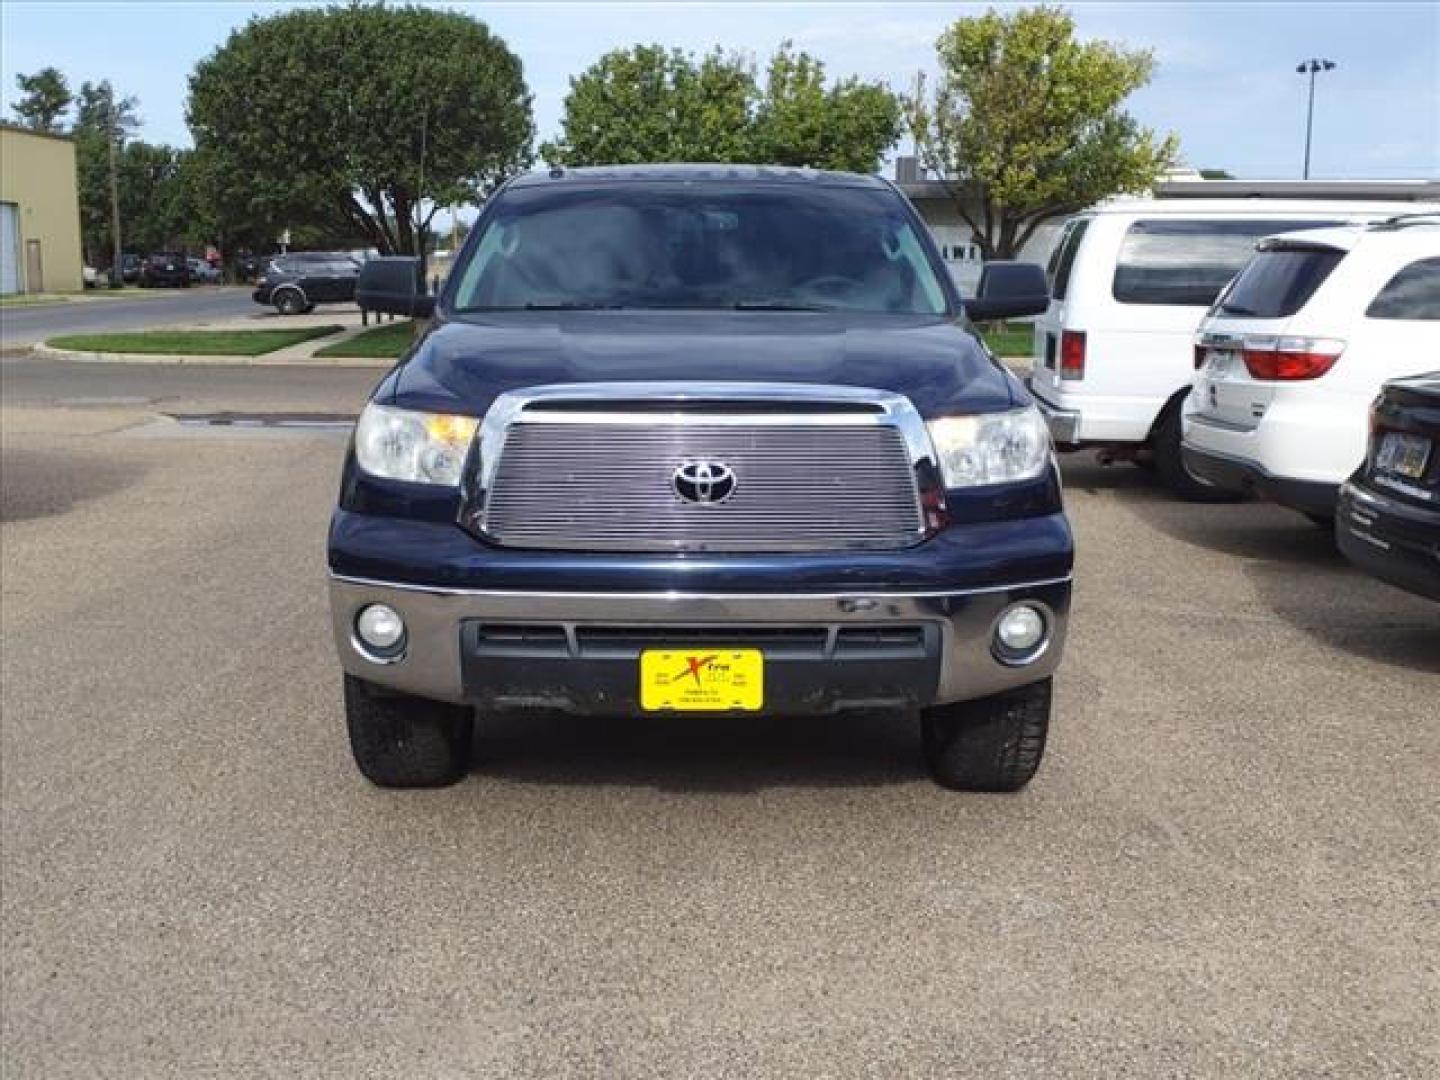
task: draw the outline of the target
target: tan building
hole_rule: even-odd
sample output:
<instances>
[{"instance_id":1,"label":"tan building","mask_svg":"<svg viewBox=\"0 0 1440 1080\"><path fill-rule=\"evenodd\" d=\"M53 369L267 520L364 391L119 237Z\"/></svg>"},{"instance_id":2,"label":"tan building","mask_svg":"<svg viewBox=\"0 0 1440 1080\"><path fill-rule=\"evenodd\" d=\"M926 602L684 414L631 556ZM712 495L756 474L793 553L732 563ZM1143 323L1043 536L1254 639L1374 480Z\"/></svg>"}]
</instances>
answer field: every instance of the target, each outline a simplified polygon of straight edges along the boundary
<instances>
[{"instance_id":1,"label":"tan building","mask_svg":"<svg viewBox=\"0 0 1440 1080\"><path fill-rule=\"evenodd\" d=\"M75 152L74 143L67 137L43 134L0 122L0 294L80 291L83 287L81 244Z\"/></svg>"}]
</instances>

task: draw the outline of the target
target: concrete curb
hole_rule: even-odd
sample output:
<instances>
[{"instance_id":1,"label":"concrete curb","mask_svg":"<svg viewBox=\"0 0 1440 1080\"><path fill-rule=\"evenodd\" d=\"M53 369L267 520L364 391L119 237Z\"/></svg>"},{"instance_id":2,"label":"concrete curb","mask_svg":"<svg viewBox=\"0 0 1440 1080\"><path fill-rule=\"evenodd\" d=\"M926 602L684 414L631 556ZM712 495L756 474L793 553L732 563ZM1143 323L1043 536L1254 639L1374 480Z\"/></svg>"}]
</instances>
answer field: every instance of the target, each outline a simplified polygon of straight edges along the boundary
<instances>
[{"instance_id":1,"label":"concrete curb","mask_svg":"<svg viewBox=\"0 0 1440 1080\"><path fill-rule=\"evenodd\" d=\"M389 369L397 363L397 359L381 358L353 358L304 356L276 358L275 353L257 356L196 355L95 352L56 349L42 342L31 346L31 354L76 362L93 363L198 365L223 365L285 367L311 366L326 367L355 367ZM326 339L316 339L328 344L335 343Z\"/></svg>"}]
</instances>

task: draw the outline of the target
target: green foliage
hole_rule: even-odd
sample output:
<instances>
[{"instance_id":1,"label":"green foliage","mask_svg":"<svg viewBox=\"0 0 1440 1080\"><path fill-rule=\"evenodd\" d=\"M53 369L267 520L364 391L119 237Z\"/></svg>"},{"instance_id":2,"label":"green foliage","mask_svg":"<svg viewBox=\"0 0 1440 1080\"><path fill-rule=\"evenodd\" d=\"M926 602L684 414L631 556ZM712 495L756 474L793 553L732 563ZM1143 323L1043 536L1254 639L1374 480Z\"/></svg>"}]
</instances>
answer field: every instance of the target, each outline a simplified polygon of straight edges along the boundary
<instances>
[{"instance_id":1,"label":"green foliage","mask_svg":"<svg viewBox=\"0 0 1440 1080\"><path fill-rule=\"evenodd\" d=\"M31 75L16 74L16 82L22 96L11 108L21 125L38 132L59 133L62 129L62 119L74 100L64 75L55 67L47 67Z\"/></svg>"},{"instance_id":2,"label":"green foliage","mask_svg":"<svg viewBox=\"0 0 1440 1080\"><path fill-rule=\"evenodd\" d=\"M901 132L901 100L886 87L850 78L826 87L823 63L807 54L793 52L790 41L784 42L769 63L764 91L756 110L751 136L753 161L796 166L806 165L857 172L873 172L883 151L894 143Z\"/></svg>"},{"instance_id":3,"label":"green foliage","mask_svg":"<svg viewBox=\"0 0 1440 1080\"><path fill-rule=\"evenodd\" d=\"M381 325L334 344L325 346L315 352L316 357L387 359L396 359L414 344L416 325L413 321L405 320Z\"/></svg>"},{"instance_id":4,"label":"green foliage","mask_svg":"<svg viewBox=\"0 0 1440 1080\"><path fill-rule=\"evenodd\" d=\"M136 100L129 96L118 96L108 79L98 83L84 82L75 98L76 119L71 132L76 150L77 181L81 222L82 243L87 263L97 266L109 265L113 246L110 183L110 146L114 143L118 159L123 158L125 141L140 127ZM124 171L117 169L121 191L121 205L125 206ZM126 239L122 216L122 239Z\"/></svg>"},{"instance_id":5,"label":"green foliage","mask_svg":"<svg viewBox=\"0 0 1440 1080\"><path fill-rule=\"evenodd\" d=\"M1175 160L1178 144L1174 134L1159 139L1120 108L1127 97L1150 80L1154 65L1151 53L1101 41L1077 42L1071 15L1058 8L1043 6L956 20L936 43L941 76L932 101L921 94L909 103L909 122L928 168L953 185L960 213L975 232L986 258L1012 258L1043 221L1074 212L1115 193L1146 191ZM982 210L977 214L969 207L978 198Z\"/></svg>"},{"instance_id":6,"label":"green foliage","mask_svg":"<svg viewBox=\"0 0 1440 1080\"><path fill-rule=\"evenodd\" d=\"M899 136L900 100L883 86L848 79L827 87L823 63L785 42L769 63L763 89L748 59L718 50L699 56L648 44L610 52L569 83L561 140L541 146L542 157L554 164L576 165L666 162L756 162L864 171L874 170L882 153Z\"/></svg>"},{"instance_id":7,"label":"green foliage","mask_svg":"<svg viewBox=\"0 0 1440 1080\"><path fill-rule=\"evenodd\" d=\"M197 67L191 78L188 117L211 201L233 229L244 219L273 231L315 222L362 233L382 252L421 252L430 219L440 206L479 200L500 181L529 163L532 133L531 100L518 58L482 22L454 12L357 4L353 6L295 10L251 21Z\"/></svg>"},{"instance_id":8,"label":"green foliage","mask_svg":"<svg viewBox=\"0 0 1440 1080\"><path fill-rule=\"evenodd\" d=\"M67 335L49 339L46 345L63 350L136 354L216 356L257 356L311 340L332 335L343 329L339 324L325 326L252 330L164 330Z\"/></svg>"}]
</instances>

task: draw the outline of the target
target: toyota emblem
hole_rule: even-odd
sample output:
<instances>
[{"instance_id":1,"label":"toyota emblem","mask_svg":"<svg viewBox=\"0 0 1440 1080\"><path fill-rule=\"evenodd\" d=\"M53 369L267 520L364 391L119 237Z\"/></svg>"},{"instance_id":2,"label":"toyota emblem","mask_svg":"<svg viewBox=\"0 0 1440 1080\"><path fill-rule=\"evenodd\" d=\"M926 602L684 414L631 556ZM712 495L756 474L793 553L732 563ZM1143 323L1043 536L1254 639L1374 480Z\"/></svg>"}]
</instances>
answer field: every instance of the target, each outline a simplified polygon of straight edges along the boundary
<instances>
[{"instance_id":1,"label":"toyota emblem","mask_svg":"<svg viewBox=\"0 0 1440 1080\"><path fill-rule=\"evenodd\" d=\"M677 495L686 502L706 505L722 503L733 495L737 483L734 471L726 464L715 461L687 461L679 466L673 474L672 483Z\"/></svg>"}]
</instances>

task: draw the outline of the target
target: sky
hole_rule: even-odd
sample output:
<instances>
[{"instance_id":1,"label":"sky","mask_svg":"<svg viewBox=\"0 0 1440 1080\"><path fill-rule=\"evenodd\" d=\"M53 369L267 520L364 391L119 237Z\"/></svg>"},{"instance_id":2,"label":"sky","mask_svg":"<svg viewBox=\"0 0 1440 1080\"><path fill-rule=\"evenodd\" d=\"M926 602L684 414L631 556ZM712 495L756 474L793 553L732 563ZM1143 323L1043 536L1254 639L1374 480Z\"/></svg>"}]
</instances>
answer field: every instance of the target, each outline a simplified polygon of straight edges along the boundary
<instances>
[{"instance_id":1,"label":"sky","mask_svg":"<svg viewBox=\"0 0 1440 1080\"><path fill-rule=\"evenodd\" d=\"M1180 135L1182 159L1193 167L1222 168L1246 178L1299 176L1303 154L1307 80L1294 66L1309 57L1329 58L1339 66L1317 78L1312 173L1314 177L1440 177L1440 1L1419 3L1070 3L1080 35L1152 49L1158 64L1153 82L1132 97L1127 107L1143 124ZM833 76L859 75L906 91L919 70L935 73L934 40L952 20L992 5L924 2L705 3L510 2L442 4L485 20L520 55L534 98L540 142L557 132L569 79L610 49L648 41L700 52L717 45L765 60L784 38L822 59ZM146 141L190 145L184 115L187 78L194 65L252 17L298 4L192 0L91 0L0 0L0 59L5 117L16 95L15 74L56 65L76 88L83 81L110 78L119 91L138 97Z\"/></svg>"}]
</instances>

